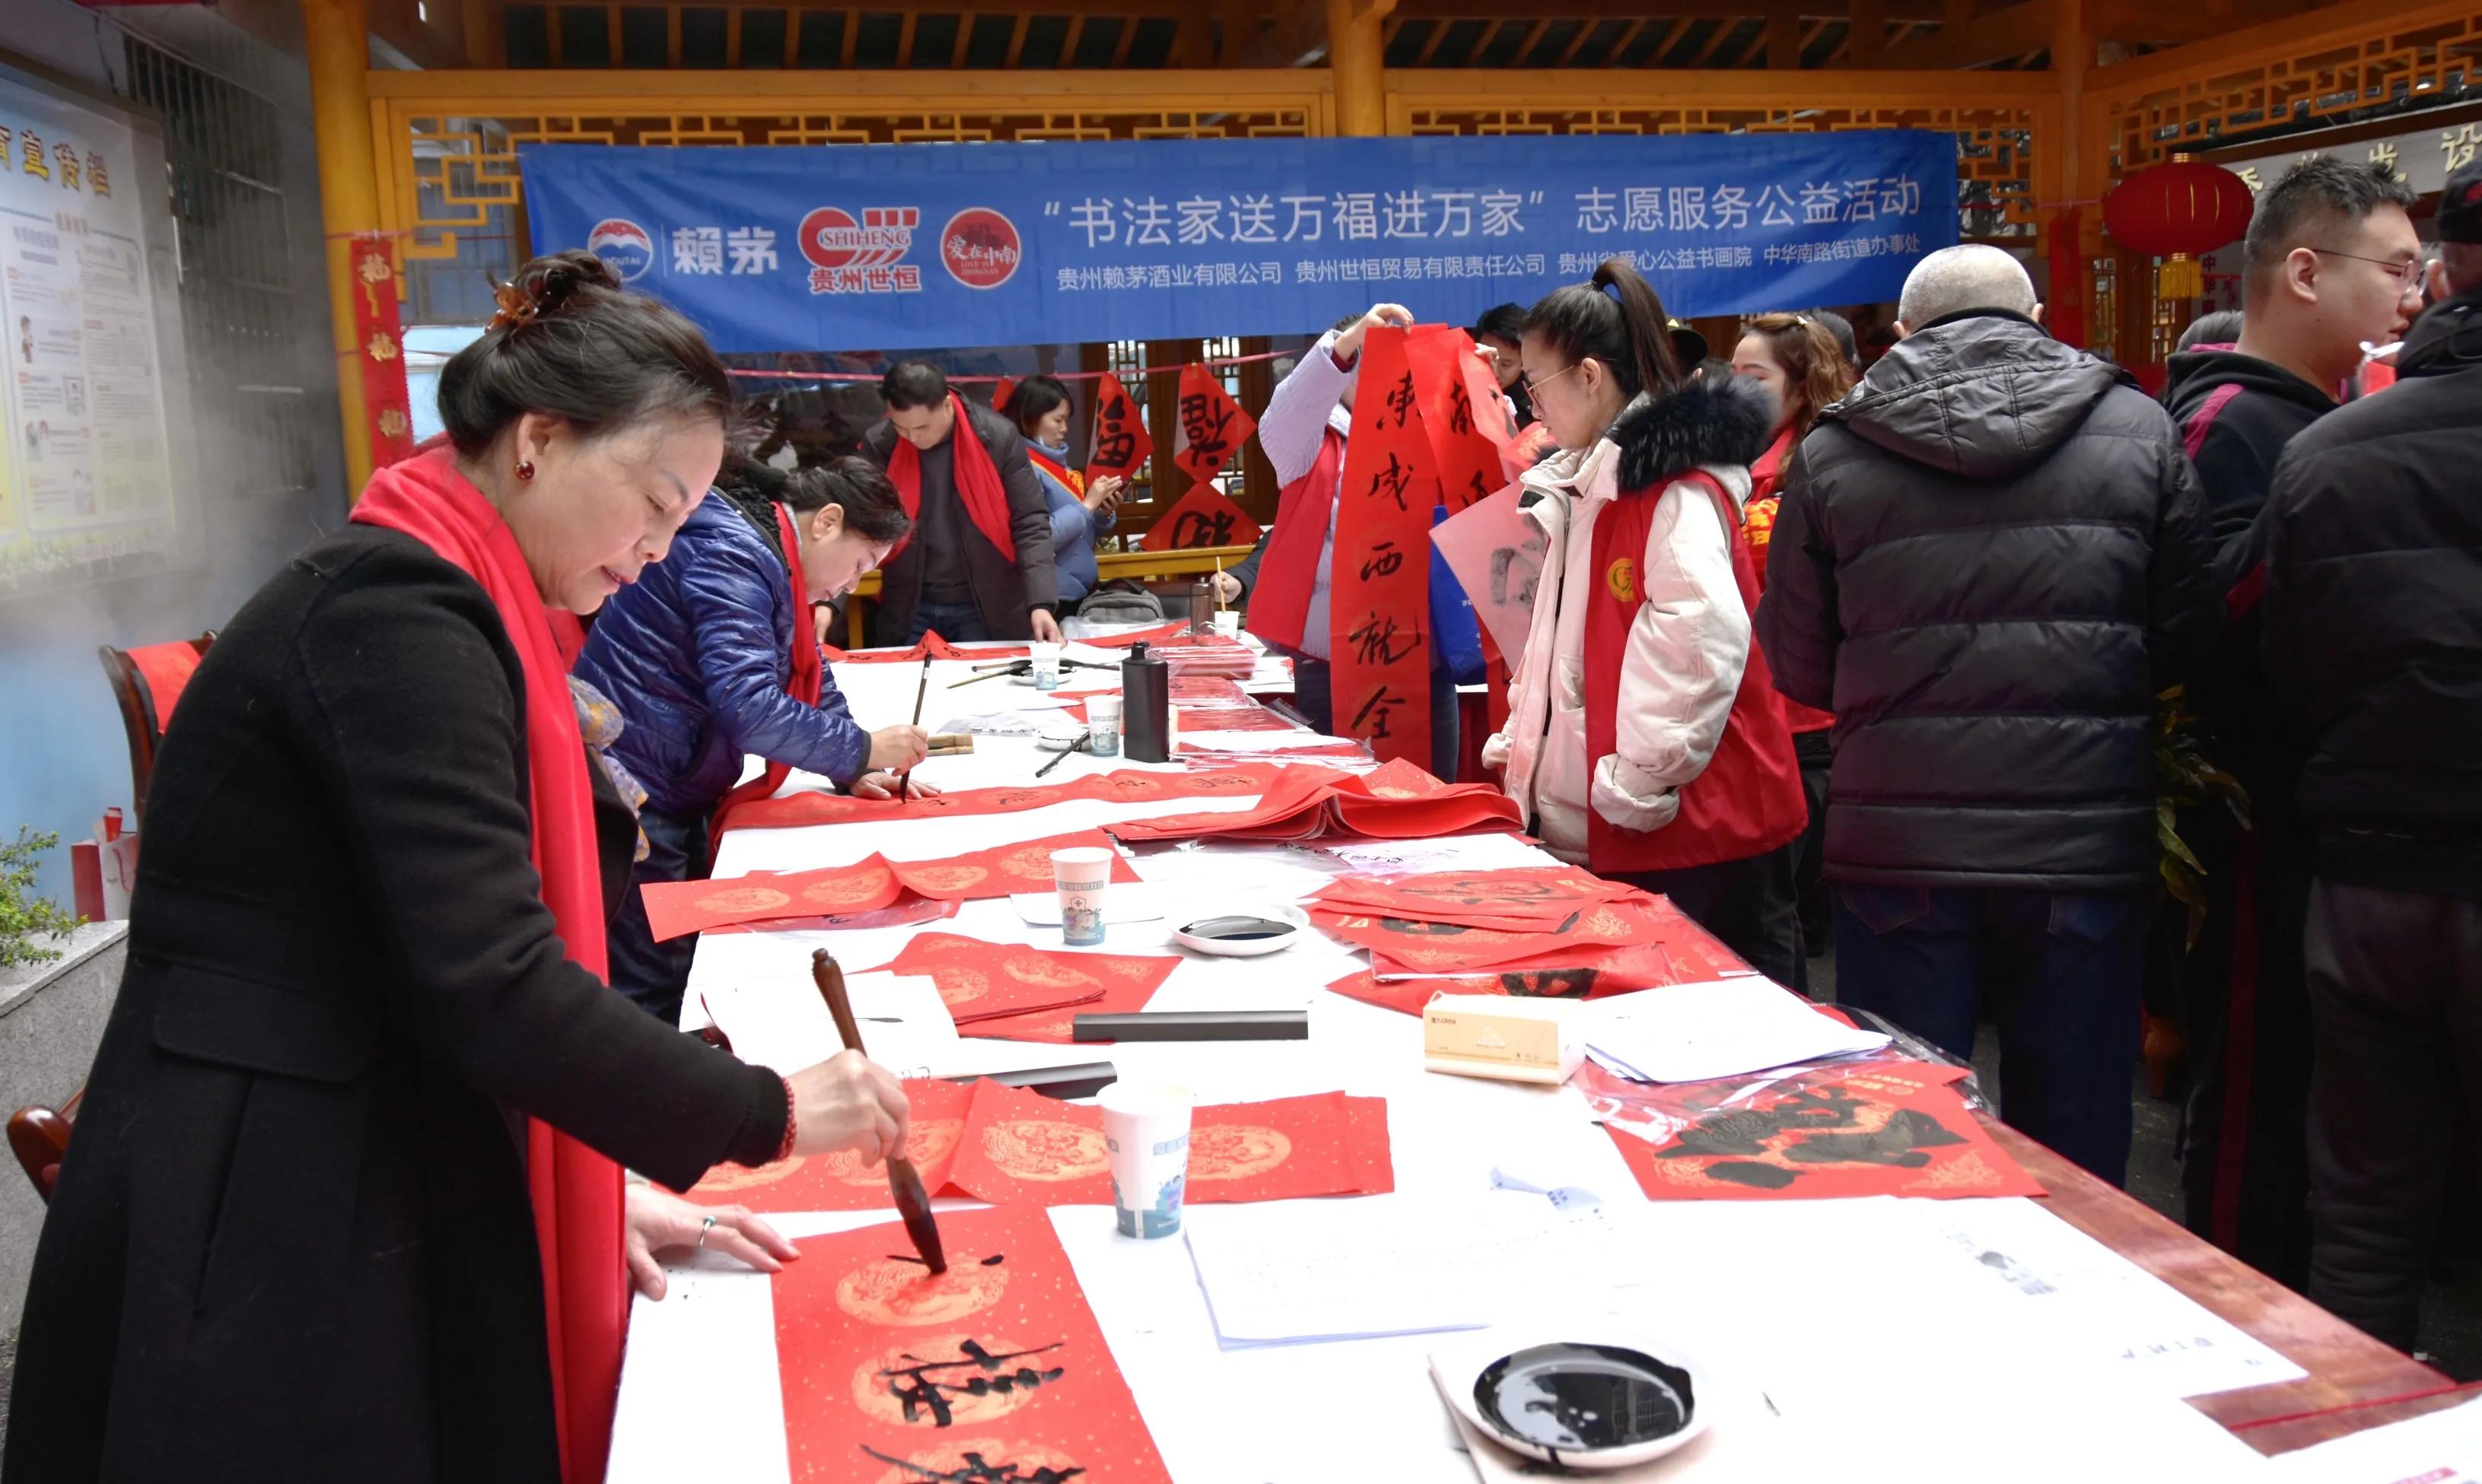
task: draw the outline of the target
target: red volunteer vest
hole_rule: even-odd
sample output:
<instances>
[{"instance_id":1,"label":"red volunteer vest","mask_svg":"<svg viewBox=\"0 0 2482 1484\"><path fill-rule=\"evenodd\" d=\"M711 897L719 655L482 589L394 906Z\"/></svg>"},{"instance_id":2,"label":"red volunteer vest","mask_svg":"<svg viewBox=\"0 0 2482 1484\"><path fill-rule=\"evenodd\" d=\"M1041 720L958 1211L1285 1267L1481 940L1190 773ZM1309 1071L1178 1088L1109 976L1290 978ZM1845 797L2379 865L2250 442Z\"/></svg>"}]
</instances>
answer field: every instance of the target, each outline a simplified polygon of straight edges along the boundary
<instances>
[{"instance_id":1,"label":"red volunteer vest","mask_svg":"<svg viewBox=\"0 0 2482 1484\"><path fill-rule=\"evenodd\" d=\"M1326 430L1312 469L1281 490L1277 516L1250 600L1246 626L1259 638L1300 652L1319 558L1340 482L1346 441L1332 426Z\"/></svg>"},{"instance_id":2,"label":"red volunteer vest","mask_svg":"<svg viewBox=\"0 0 2482 1484\"><path fill-rule=\"evenodd\" d=\"M1603 873L1667 871L1748 858L1781 846L1799 835L1807 823L1807 809L1789 731L1764 656L1753 645L1721 739L1705 769L1679 790L1679 811L1671 824L1650 833L1622 829L1589 808L1589 868ZM1713 476L1693 471L1620 496L1598 517L1593 534L1593 589L1588 598L1584 643L1587 747L1590 768L1616 751L1616 715L1628 634L1644 599L1637 571L1661 492L1676 480L1703 486L1714 501L1730 543L1734 577L1744 605L1755 611L1760 594L1746 538L1728 492Z\"/></svg>"},{"instance_id":3,"label":"red volunteer vest","mask_svg":"<svg viewBox=\"0 0 2482 1484\"><path fill-rule=\"evenodd\" d=\"M1743 525L1759 591L1763 591L1773 530L1781 508L1780 482L1794 447L1793 431L1787 428L1750 469L1753 482L1752 496L1746 506ZM1798 735L1832 728L1834 714L1780 696L1789 731Z\"/></svg>"}]
</instances>

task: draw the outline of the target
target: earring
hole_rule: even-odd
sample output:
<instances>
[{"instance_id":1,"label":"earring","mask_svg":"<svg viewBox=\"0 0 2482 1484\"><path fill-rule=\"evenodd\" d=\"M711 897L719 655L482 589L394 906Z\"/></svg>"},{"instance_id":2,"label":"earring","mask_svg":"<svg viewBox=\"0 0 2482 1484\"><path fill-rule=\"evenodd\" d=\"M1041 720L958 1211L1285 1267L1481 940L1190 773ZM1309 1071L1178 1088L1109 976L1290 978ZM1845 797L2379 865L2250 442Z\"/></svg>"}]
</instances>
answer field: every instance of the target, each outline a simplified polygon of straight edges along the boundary
<instances>
[{"instance_id":1,"label":"earring","mask_svg":"<svg viewBox=\"0 0 2482 1484\"><path fill-rule=\"evenodd\" d=\"M515 467L515 476L521 481L531 481L535 476L536 472L535 467L531 460L520 459Z\"/></svg>"}]
</instances>

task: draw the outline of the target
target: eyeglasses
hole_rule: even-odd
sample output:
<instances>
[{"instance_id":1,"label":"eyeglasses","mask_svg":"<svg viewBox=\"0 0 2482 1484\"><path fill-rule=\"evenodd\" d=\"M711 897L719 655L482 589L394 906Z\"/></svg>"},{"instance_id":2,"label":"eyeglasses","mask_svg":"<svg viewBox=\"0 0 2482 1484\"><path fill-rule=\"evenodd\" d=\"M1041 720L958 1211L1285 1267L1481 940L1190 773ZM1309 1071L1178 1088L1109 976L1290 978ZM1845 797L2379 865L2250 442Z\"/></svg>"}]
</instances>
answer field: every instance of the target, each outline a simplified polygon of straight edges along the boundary
<instances>
[{"instance_id":1,"label":"eyeglasses","mask_svg":"<svg viewBox=\"0 0 2482 1484\"><path fill-rule=\"evenodd\" d=\"M1562 370L1539 380L1529 376L1521 375L1520 379L1530 399L1538 394L1541 388L1579 370L1584 363L1580 360Z\"/></svg>"},{"instance_id":2,"label":"eyeglasses","mask_svg":"<svg viewBox=\"0 0 2482 1484\"><path fill-rule=\"evenodd\" d=\"M2424 263L2419 256L2401 261L2375 258L2330 249L2312 247L2309 249L2321 255L2335 256L2372 264L2389 270L2403 289L2410 290L2417 284Z\"/></svg>"}]
</instances>

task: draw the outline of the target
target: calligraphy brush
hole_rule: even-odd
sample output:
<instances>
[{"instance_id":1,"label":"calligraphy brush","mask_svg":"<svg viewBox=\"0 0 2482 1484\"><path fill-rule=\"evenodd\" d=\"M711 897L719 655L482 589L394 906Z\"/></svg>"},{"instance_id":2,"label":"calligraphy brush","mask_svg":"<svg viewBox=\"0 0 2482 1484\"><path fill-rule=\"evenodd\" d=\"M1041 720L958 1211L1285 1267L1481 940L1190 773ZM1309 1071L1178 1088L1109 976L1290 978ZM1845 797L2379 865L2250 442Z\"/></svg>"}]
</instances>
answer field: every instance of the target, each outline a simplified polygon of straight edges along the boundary
<instances>
[{"instance_id":1,"label":"calligraphy brush","mask_svg":"<svg viewBox=\"0 0 2482 1484\"><path fill-rule=\"evenodd\" d=\"M901 1154L890 1154L885 1160L894 1202L910 1237L932 1274L943 1274L948 1266L924 1183L911 1161ZM841 967L829 950L819 949L812 953L813 977L836 1026L845 1049L864 1054L862 1037L852 1011Z\"/></svg>"},{"instance_id":2,"label":"calligraphy brush","mask_svg":"<svg viewBox=\"0 0 2482 1484\"><path fill-rule=\"evenodd\" d=\"M911 723L915 728L920 725L932 666L932 661L927 655L923 661ZM896 799L901 805L908 795L911 768L910 767L899 773L897 781Z\"/></svg>"},{"instance_id":3,"label":"calligraphy brush","mask_svg":"<svg viewBox=\"0 0 2482 1484\"><path fill-rule=\"evenodd\" d=\"M1072 753L1087 750L1085 743L1082 740L1063 749L1039 768L1033 776L1040 780Z\"/></svg>"},{"instance_id":4,"label":"calligraphy brush","mask_svg":"<svg viewBox=\"0 0 2482 1484\"><path fill-rule=\"evenodd\" d=\"M1215 577L1219 580L1213 584L1216 600L1216 609L1219 613L1225 612L1227 607L1220 580L1222 572L1220 556L1214 560Z\"/></svg>"}]
</instances>

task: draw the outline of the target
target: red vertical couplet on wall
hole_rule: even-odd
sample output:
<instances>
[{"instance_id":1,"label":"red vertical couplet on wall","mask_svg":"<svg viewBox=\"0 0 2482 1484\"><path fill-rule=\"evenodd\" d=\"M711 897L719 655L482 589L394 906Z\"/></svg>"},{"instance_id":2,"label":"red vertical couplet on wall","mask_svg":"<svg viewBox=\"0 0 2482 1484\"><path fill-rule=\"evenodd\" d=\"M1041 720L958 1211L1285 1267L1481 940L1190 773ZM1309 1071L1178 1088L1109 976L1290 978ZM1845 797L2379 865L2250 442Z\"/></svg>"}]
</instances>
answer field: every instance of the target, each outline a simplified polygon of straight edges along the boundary
<instances>
[{"instance_id":1,"label":"red vertical couplet on wall","mask_svg":"<svg viewBox=\"0 0 2482 1484\"><path fill-rule=\"evenodd\" d=\"M1333 722L1337 734L1364 740L1378 757L1430 767L1428 587L1431 518L1439 498L1437 466L1424 428L1404 329L1376 325L1364 339L1352 431L1345 456L1331 571L1331 654Z\"/></svg>"},{"instance_id":2,"label":"red vertical couplet on wall","mask_svg":"<svg viewBox=\"0 0 2482 1484\"><path fill-rule=\"evenodd\" d=\"M408 456L414 451L395 273L385 237L376 233L355 236L349 247L355 285L355 355L360 370L374 467L383 467Z\"/></svg>"},{"instance_id":3,"label":"red vertical couplet on wall","mask_svg":"<svg viewBox=\"0 0 2482 1484\"><path fill-rule=\"evenodd\" d=\"M1175 461L1198 484L1210 484L1228 467L1255 428L1254 420L1201 363L1193 362L1183 369L1178 385L1178 414L1185 444Z\"/></svg>"},{"instance_id":4,"label":"red vertical couplet on wall","mask_svg":"<svg viewBox=\"0 0 2482 1484\"><path fill-rule=\"evenodd\" d=\"M2084 350L2088 344L2086 279L2080 245L2082 207L2072 206L2056 213L2048 228L2049 291L2047 315L2052 335L2065 345Z\"/></svg>"},{"instance_id":5,"label":"red vertical couplet on wall","mask_svg":"<svg viewBox=\"0 0 2482 1484\"><path fill-rule=\"evenodd\" d=\"M1420 416L1437 464L1443 501L1455 512L1505 486L1498 446L1484 429L1482 416L1507 417L1495 381L1483 367L1468 332L1451 325L1419 325L1409 333L1406 350L1414 379ZM1490 388L1487 404L1478 407L1469 371L1480 373Z\"/></svg>"},{"instance_id":6,"label":"red vertical couplet on wall","mask_svg":"<svg viewBox=\"0 0 2482 1484\"><path fill-rule=\"evenodd\" d=\"M1142 403L1128 394L1114 375L1104 374L1096 383L1096 417L1086 474L1090 486L1099 478L1115 476L1133 481L1138 468L1144 464L1153 450L1152 441L1142 420Z\"/></svg>"}]
</instances>

